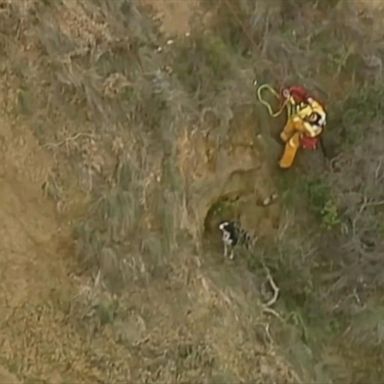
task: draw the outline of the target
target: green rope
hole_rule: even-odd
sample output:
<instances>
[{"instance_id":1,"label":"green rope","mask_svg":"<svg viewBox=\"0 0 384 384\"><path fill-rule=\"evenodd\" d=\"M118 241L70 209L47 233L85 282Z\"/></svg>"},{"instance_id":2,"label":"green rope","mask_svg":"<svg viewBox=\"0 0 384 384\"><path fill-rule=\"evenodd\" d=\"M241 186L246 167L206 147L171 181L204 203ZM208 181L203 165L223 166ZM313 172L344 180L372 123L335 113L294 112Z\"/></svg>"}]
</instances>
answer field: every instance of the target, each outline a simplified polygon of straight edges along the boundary
<instances>
[{"instance_id":1,"label":"green rope","mask_svg":"<svg viewBox=\"0 0 384 384\"><path fill-rule=\"evenodd\" d=\"M293 113L293 107L290 103L289 101L289 97L285 98L285 99L281 107L278 111L274 112L272 109L271 105L265 100L263 98L261 94L263 90L267 90L271 93L278 99L280 100L281 97L277 91L272 87L268 84L262 84L262 85L258 87L257 92L258 99L260 103L264 105L267 109L271 117L277 117L282 114L282 113L286 107L287 109L287 117L289 118Z\"/></svg>"}]
</instances>

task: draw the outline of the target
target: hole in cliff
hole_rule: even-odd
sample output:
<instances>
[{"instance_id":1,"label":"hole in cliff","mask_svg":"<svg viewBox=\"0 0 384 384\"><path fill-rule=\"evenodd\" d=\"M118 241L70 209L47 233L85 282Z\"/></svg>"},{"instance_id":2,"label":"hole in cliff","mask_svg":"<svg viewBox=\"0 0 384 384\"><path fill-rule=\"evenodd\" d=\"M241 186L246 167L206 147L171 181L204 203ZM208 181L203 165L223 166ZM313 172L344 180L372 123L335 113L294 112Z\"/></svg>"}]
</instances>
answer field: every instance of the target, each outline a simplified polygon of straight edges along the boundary
<instances>
[{"instance_id":1,"label":"hole in cliff","mask_svg":"<svg viewBox=\"0 0 384 384\"><path fill-rule=\"evenodd\" d=\"M218 226L221 221L228 220L238 220L240 216L240 201L248 195L254 193L254 182L257 170L255 169L251 169L249 170L237 170L232 172L228 178L224 187L226 193L222 193L212 201L205 216L204 225L204 240L214 241L213 242L220 241L220 233L218 229Z\"/></svg>"},{"instance_id":2,"label":"hole in cliff","mask_svg":"<svg viewBox=\"0 0 384 384\"><path fill-rule=\"evenodd\" d=\"M203 247L207 250L211 250L215 252L222 248L221 239L221 233L218 227L220 222L226 220L233 220L250 227L251 232L255 228L259 226L259 220L270 211L265 211L266 206L262 204L270 194L272 189L270 182L265 176L259 167L248 169L238 169L233 171L227 178L226 182L221 187L218 194L211 199L204 217L203 240Z\"/></svg>"},{"instance_id":3,"label":"hole in cliff","mask_svg":"<svg viewBox=\"0 0 384 384\"><path fill-rule=\"evenodd\" d=\"M205 244L216 248L220 246L221 242L221 235L218 226L221 221L228 220L238 220L239 215L238 208L236 202L240 199L240 194L236 193L233 193L220 196L212 203L206 214L204 222L204 239Z\"/></svg>"}]
</instances>

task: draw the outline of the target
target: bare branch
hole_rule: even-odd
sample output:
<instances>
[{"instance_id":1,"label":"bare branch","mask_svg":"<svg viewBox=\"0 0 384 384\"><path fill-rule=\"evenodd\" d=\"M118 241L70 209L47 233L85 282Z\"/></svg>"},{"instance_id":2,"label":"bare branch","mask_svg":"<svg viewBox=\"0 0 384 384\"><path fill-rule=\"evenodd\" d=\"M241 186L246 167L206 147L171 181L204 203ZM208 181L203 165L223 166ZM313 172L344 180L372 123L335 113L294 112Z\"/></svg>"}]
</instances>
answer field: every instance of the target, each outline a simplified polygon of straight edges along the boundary
<instances>
[{"instance_id":1,"label":"bare branch","mask_svg":"<svg viewBox=\"0 0 384 384\"><path fill-rule=\"evenodd\" d=\"M85 137L94 138L94 135L89 133L82 133L81 132L74 134L74 135L67 138L60 142L52 143L47 143L41 146L44 148L56 148L61 146L65 144L66 146L70 143L68 142L73 142L77 140L77 139L81 137Z\"/></svg>"},{"instance_id":2,"label":"bare branch","mask_svg":"<svg viewBox=\"0 0 384 384\"><path fill-rule=\"evenodd\" d=\"M275 283L270 273L269 269L267 269L267 279L273 291L273 295L271 299L266 303L265 304L266 307L269 307L275 304L278 298L279 294L279 289L277 285Z\"/></svg>"},{"instance_id":3,"label":"bare branch","mask_svg":"<svg viewBox=\"0 0 384 384\"><path fill-rule=\"evenodd\" d=\"M379 161L375 171L375 179L377 180L379 178L380 172L383 164L383 160L382 157Z\"/></svg>"},{"instance_id":4,"label":"bare branch","mask_svg":"<svg viewBox=\"0 0 384 384\"><path fill-rule=\"evenodd\" d=\"M384 200L379 200L381 201L375 201L367 202L365 206L365 208L370 207L375 207L384 205Z\"/></svg>"}]
</instances>

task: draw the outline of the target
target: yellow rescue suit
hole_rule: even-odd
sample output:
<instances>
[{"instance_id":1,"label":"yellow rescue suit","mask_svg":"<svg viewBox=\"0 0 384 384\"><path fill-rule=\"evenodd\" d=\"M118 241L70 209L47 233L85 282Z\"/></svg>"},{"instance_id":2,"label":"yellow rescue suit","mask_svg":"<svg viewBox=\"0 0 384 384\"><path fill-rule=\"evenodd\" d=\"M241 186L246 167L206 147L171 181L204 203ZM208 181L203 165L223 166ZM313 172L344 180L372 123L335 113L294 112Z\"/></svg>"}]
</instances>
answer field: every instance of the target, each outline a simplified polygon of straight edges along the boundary
<instances>
[{"instance_id":1,"label":"yellow rescue suit","mask_svg":"<svg viewBox=\"0 0 384 384\"><path fill-rule=\"evenodd\" d=\"M280 136L285 145L284 152L279 162L279 166L286 169L291 167L297 154L299 148L305 140L313 140L314 144L322 133L326 123L326 112L320 103L309 97L305 103L297 103L291 96L290 102L293 107L294 112L287 122Z\"/></svg>"}]
</instances>

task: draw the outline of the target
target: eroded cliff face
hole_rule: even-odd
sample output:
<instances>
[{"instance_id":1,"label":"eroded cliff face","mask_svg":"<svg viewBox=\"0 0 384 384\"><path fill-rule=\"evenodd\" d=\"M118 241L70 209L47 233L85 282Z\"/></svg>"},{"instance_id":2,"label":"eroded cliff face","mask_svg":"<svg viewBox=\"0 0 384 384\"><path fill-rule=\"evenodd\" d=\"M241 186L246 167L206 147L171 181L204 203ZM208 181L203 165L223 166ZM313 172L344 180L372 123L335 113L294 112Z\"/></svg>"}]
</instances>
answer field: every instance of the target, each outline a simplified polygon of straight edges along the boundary
<instances>
[{"instance_id":1,"label":"eroded cliff face","mask_svg":"<svg viewBox=\"0 0 384 384\"><path fill-rule=\"evenodd\" d=\"M204 233L214 238L218 236L218 223L222 220L239 220L243 227L253 234L261 237L272 235L273 229L278 227L279 209L278 201L268 202L276 192L271 170L272 166L265 157L263 151L263 137L258 133L257 120L251 117L244 120L244 116L234 116L230 128L227 138L220 143L215 142L209 133L209 128L203 131L198 128L184 135L179 141L179 160L186 189L188 217L192 227L197 228L201 237Z\"/></svg>"},{"instance_id":2,"label":"eroded cliff face","mask_svg":"<svg viewBox=\"0 0 384 384\"><path fill-rule=\"evenodd\" d=\"M211 244L219 239L218 220L237 218L252 232L271 237L279 220L279 203L264 207L262 202L275 191L268 164L263 157L253 108L246 108L248 117L233 115L227 135L219 135L208 121L198 123L166 115L173 109L154 98L155 79L167 60L157 58L146 16L126 2L91 2L74 0L37 2L20 0L4 2L0 12L1 85L0 98L3 112L0 120L1 164L0 212L3 240L0 250L0 262L3 275L0 302L4 322L0 338L0 363L20 381L45 380L51 383L132 382L261 382L299 382L293 370L268 338L264 322L269 317L261 312L259 282L240 262L237 266L223 261L220 248L207 250L202 246L204 238ZM133 36L128 36L123 23L128 23ZM173 86L171 75L166 84ZM135 44L145 46L137 51Z\"/></svg>"}]
</instances>

